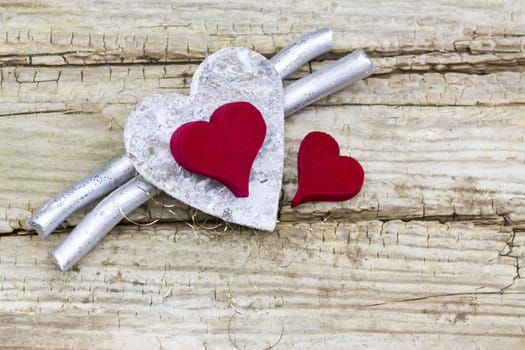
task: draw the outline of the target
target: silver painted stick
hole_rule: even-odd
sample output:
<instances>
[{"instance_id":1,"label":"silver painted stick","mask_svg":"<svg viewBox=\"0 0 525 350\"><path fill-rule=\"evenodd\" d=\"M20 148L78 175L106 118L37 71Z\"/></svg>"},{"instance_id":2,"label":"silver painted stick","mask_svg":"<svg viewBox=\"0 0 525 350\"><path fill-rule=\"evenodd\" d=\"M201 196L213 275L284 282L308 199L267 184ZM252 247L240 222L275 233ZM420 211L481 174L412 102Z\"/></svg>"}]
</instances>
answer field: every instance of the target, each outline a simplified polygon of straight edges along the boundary
<instances>
[{"instance_id":1,"label":"silver painted stick","mask_svg":"<svg viewBox=\"0 0 525 350\"><path fill-rule=\"evenodd\" d=\"M51 255L54 261L62 271L68 270L93 248L106 234L126 216L148 200L159 193L160 191L152 185L144 181L137 176L113 192L101 201L76 227L70 235L51 251Z\"/></svg>"},{"instance_id":2,"label":"silver painted stick","mask_svg":"<svg viewBox=\"0 0 525 350\"><path fill-rule=\"evenodd\" d=\"M331 50L333 43L332 36L332 30L328 28L322 28L314 32L306 34L297 39L294 43L280 51L273 57L270 60L282 79L284 79L297 70L312 59Z\"/></svg>"},{"instance_id":3,"label":"silver painted stick","mask_svg":"<svg viewBox=\"0 0 525 350\"><path fill-rule=\"evenodd\" d=\"M362 49L357 49L352 53L330 64L307 76L289 85L285 90L285 98L284 105L285 115L290 115L306 106L347 86L359 80L367 77L374 72L374 67L371 61Z\"/></svg>"},{"instance_id":4,"label":"silver painted stick","mask_svg":"<svg viewBox=\"0 0 525 350\"><path fill-rule=\"evenodd\" d=\"M51 233L72 214L76 211L100 198L123 184L135 175L136 171L132 163L126 155L120 155L91 174L85 177L75 184L65 189L49 201L42 207L32 215L29 225L37 231L39 237L45 238Z\"/></svg>"},{"instance_id":5,"label":"silver painted stick","mask_svg":"<svg viewBox=\"0 0 525 350\"><path fill-rule=\"evenodd\" d=\"M69 269L75 264L86 254L123 218L160 191L145 181L137 177L109 195L82 220L66 239L51 251L51 255L60 269L64 271ZM361 49L341 59L309 76L301 79L287 87L284 92L285 117L301 108L338 90L359 79L372 74L374 68L372 63ZM328 84L325 79L335 79L334 84Z\"/></svg>"},{"instance_id":6,"label":"silver painted stick","mask_svg":"<svg viewBox=\"0 0 525 350\"><path fill-rule=\"evenodd\" d=\"M133 177L135 170L132 163L126 155L121 155L105 165L66 189L53 198L31 216L29 226L35 229L41 238L45 238L51 233L73 213L109 193ZM271 60L282 79L293 72L312 59L332 49L332 31L328 28L322 28L314 32L305 34L275 55Z\"/></svg>"}]
</instances>

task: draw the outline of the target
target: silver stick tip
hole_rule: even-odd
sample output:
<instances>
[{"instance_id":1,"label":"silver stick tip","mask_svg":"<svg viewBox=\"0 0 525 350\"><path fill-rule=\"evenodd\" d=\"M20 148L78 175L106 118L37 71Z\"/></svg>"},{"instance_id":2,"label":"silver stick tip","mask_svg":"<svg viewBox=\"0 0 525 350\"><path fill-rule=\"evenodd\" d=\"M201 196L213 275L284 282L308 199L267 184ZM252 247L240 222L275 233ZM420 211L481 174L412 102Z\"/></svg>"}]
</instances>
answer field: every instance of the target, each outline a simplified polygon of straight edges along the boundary
<instances>
[{"instance_id":1,"label":"silver stick tip","mask_svg":"<svg viewBox=\"0 0 525 350\"><path fill-rule=\"evenodd\" d=\"M50 230L46 229L45 224L41 224L39 221L39 216L32 215L34 216L31 216L28 222L28 228L30 229L34 229L37 233L38 234L39 238L44 239L48 237L51 232Z\"/></svg>"},{"instance_id":2,"label":"silver stick tip","mask_svg":"<svg viewBox=\"0 0 525 350\"><path fill-rule=\"evenodd\" d=\"M68 261L62 258L62 260L59 255L61 253L57 253L56 249L53 249L49 251L49 254L51 258L56 265L60 270L65 272L66 271L70 269L73 265Z\"/></svg>"}]
</instances>

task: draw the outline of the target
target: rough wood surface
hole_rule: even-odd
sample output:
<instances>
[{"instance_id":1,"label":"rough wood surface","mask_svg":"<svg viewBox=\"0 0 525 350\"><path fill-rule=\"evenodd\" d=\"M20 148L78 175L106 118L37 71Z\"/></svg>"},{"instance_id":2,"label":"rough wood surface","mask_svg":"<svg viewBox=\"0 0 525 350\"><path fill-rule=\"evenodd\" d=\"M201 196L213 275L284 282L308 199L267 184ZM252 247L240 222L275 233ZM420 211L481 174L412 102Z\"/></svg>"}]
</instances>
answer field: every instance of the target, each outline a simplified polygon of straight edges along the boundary
<instances>
[{"instance_id":1,"label":"rough wood surface","mask_svg":"<svg viewBox=\"0 0 525 350\"><path fill-rule=\"evenodd\" d=\"M525 5L522 1L417 2L379 1L272 1L259 8L246 1L215 2L177 1L64 1L0 2L0 234L0 348L106 348L174 348L217 349L307 348L525 349L525 289L523 265L525 238ZM272 234L226 226L162 195L138 210L131 218L144 222L161 219L159 224L142 228L123 222L73 271L60 273L46 253L63 238L70 227L42 242L27 230L27 215L58 191L123 151L121 128L129 111L144 96L167 91L187 92L193 72L206 55L228 45L248 46L269 57L300 34L321 26L334 28L335 49L292 76L295 80L360 46L370 54L378 69L375 75L298 113L286 120L286 158L279 226ZM342 151L360 160L366 171L365 186L359 196L348 202L306 204L292 210L289 204L297 185L296 156L300 139L311 130L329 131L340 143ZM75 225L84 213L77 213L67 224Z\"/></svg>"},{"instance_id":2,"label":"rough wood surface","mask_svg":"<svg viewBox=\"0 0 525 350\"><path fill-rule=\"evenodd\" d=\"M368 346L374 348L402 348L413 344L416 348L474 347L491 348L502 344L517 349L524 346L522 316L525 311L525 290L516 284L516 259L508 254L513 233L511 228L499 225L479 226L469 222L449 223L388 221L294 223L280 224L274 233L260 233L243 230L207 230L201 227L191 228L181 223L156 226L146 231L130 226L119 226L74 272L60 273L45 253L64 236L55 235L45 242L31 235L0 237L2 293L0 335L1 343L8 346L82 348L88 346L122 348L168 348L182 345L198 348L238 347L259 349L277 343L280 348L350 348Z\"/></svg>"}]
</instances>

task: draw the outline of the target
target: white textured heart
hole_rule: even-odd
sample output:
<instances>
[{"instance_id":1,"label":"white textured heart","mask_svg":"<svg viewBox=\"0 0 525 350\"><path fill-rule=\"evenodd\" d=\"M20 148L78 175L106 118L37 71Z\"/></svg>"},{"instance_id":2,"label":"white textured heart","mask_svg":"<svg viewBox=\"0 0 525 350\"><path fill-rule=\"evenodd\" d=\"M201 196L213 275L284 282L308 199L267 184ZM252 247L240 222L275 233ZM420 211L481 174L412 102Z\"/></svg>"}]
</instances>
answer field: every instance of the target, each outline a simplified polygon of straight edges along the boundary
<instances>
[{"instance_id":1,"label":"white textured heart","mask_svg":"<svg viewBox=\"0 0 525 350\"><path fill-rule=\"evenodd\" d=\"M228 48L219 51L206 58L198 68L193 77L189 97L176 93L154 95L142 101L129 116L124 131L125 147L138 173L151 183L171 196L197 209L230 222L268 231L273 230L275 226L282 181L284 150L284 128L283 89L281 80L270 61L259 54L246 48ZM253 164L249 182L249 197L237 199L227 187L213 179L188 172L175 161L170 151L170 139L173 132L184 123L200 120L208 121L213 112L221 105L239 101L247 101L254 105L263 115L267 128L266 138Z\"/></svg>"}]
</instances>

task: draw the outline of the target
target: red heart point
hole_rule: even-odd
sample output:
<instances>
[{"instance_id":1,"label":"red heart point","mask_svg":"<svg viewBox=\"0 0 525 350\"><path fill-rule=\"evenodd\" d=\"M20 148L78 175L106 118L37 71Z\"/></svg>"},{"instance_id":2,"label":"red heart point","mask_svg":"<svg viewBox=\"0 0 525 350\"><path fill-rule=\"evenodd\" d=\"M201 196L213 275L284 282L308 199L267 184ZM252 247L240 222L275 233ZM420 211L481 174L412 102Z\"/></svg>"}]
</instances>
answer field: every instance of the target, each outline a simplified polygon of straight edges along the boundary
<instances>
[{"instance_id":1,"label":"red heart point","mask_svg":"<svg viewBox=\"0 0 525 350\"><path fill-rule=\"evenodd\" d=\"M355 196L361 190L364 180L364 170L358 161L351 157L339 155L339 147L336 140L331 136L322 132L311 132L302 141L299 149L298 158L298 189L292 201L291 206L293 208L303 203L311 201L340 201L347 200Z\"/></svg>"},{"instance_id":2,"label":"red heart point","mask_svg":"<svg viewBox=\"0 0 525 350\"><path fill-rule=\"evenodd\" d=\"M248 102L233 102L221 106L214 111L209 122L203 121L196 121L183 124L172 134L170 145L171 152L176 161L185 169L192 172L210 177L224 184L236 197L247 197L249 193L249 179L252 166L258 152L262 146L266 133L266 126L263 116L255 106Z\"/></svg>"}]
</instances>

